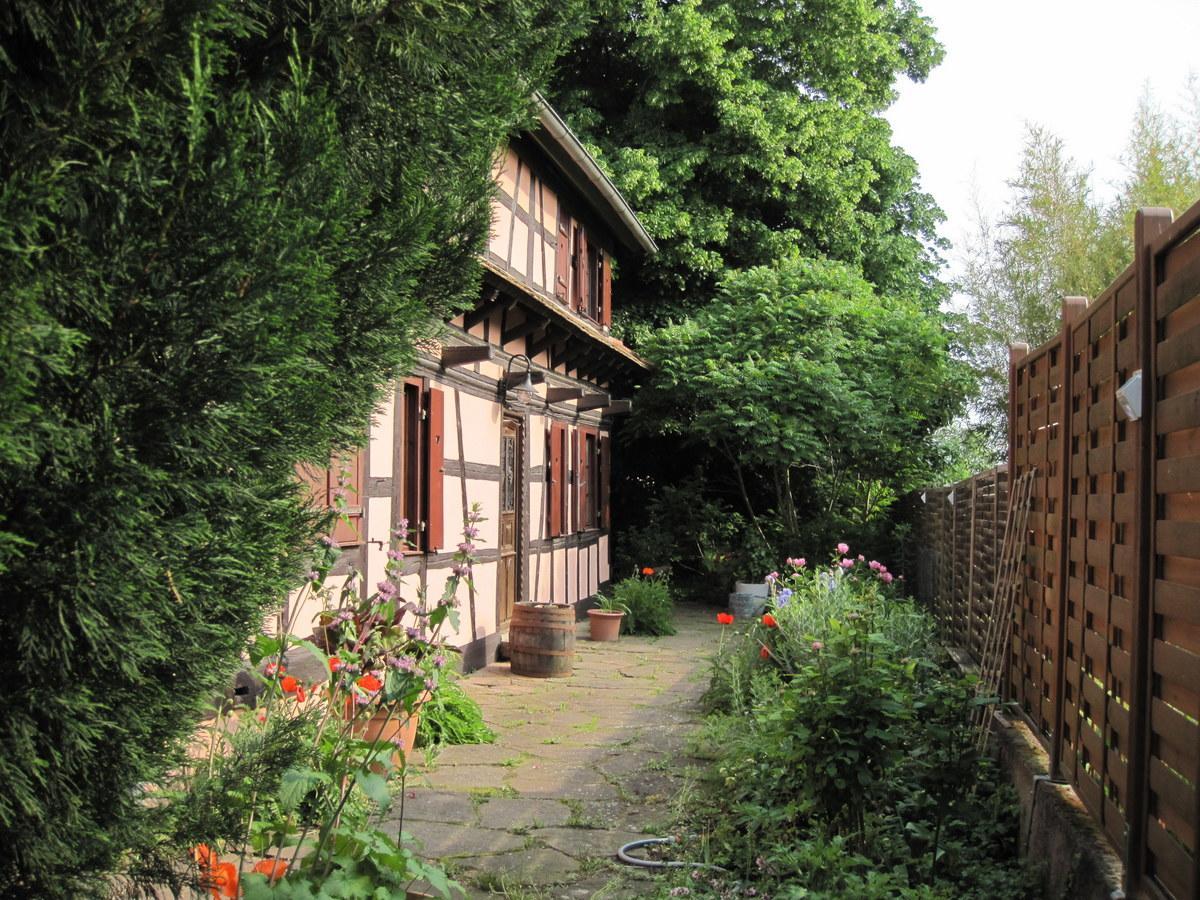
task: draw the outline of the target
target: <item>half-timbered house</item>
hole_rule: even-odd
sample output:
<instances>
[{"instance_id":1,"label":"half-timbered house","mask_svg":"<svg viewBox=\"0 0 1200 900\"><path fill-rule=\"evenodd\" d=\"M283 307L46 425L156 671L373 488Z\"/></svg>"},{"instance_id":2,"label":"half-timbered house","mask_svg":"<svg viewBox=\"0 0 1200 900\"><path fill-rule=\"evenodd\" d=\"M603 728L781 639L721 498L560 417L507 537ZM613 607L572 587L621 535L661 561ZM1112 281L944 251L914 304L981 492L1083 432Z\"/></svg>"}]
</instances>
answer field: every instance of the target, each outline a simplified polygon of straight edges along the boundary
<instances>
[{"instance_id":1,"label":"half-timbered house","mask_svg":"<svg viewBox=\"0 0 1200 900\"><path fill-rule=\"evenodd\" d=\"M613 418L629 411L631 394L648 366L610 332L618 261L654 252L655 246L630 207L553 108L539 99L538 125L511 141L498 158L491 236L483 260L483 279L476 306L446 324L441 345L424 348L412 374L397 384L372 421L369 445L343 469L349 516L334 535L343 548L343 565L364 573L363 591L383 578L389 534L405 518L414 548L406 557L405 597L422 587L434 598L443 591L466 510L477 501L484 515L472 590L460 592L461 625L451 641L462 649L467 668L491 660L518 600L577 605L596 594L611 578L610 484ZM314 485L319 499L337 489L330 474ZM316 610L291 610L295 628L308 621Z\"/></svg>"}]
</instances>

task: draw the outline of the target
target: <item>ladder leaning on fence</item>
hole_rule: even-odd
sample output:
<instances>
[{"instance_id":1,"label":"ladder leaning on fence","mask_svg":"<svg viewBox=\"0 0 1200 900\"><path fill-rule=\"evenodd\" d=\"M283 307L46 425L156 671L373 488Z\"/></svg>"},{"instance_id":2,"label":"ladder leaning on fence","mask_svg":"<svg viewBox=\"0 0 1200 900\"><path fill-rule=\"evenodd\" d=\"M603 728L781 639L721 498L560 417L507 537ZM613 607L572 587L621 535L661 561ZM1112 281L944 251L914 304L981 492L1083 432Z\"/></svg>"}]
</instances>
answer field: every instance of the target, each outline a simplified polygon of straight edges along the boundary
<instances>
[{"instance_id":1,"label":"ladder leaning on fence","mask_svg":"<svg viewBox=\"0 0 1200 900\"><path fill-rule=\"evenodd\" d=\"M979 661L978 706L974 714L977 745L981 751L986 744L992 708L1000 702L1003 668L1010 641L1014 609L1023 584L1021 569L1024 558L1027 526L1036 469L1031 468L1015 480L1010 489L1003 544L997 570L990 615Z\"/></svg>"}]
</instances>

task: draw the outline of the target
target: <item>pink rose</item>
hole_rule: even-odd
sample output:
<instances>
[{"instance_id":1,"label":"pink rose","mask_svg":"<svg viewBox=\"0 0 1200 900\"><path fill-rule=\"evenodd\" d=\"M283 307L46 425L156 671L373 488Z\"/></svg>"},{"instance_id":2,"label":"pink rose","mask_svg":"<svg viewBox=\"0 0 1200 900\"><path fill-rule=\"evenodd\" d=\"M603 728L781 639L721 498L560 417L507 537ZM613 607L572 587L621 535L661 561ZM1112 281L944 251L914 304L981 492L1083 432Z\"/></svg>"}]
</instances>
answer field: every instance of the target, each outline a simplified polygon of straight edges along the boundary
<instances>
[{"instance_id":1,"label":"pink rose","mask_svg":"<svg viewBox=\"0 0 1200 900\"><path fill-rule=\"evenodd\" d=\"M840 566L844 569L847 570L854 565L854 561L850 559L844 559L840 562Z\"/></svg>"},{"instance_id":2,"label":"pink rose","mask_svg":"<svg viewBox=\"0 0 1200 900\"><path fill-rule=\"evenodd\" d=\"M849 551L849 545L843 542L837 544L836 549L839 555L846 555Z\"/></svg>"},{"instance_id":3,"label":"pink rose","mask_svg":"<svg viewBox=\"0 0 1200 900\"><path fill-rule=\"evenodd\" d=\"M880 577L885 584L889 584L893 581L893 577L891 573L884 572Z\"/></svg>"}]
</instances>

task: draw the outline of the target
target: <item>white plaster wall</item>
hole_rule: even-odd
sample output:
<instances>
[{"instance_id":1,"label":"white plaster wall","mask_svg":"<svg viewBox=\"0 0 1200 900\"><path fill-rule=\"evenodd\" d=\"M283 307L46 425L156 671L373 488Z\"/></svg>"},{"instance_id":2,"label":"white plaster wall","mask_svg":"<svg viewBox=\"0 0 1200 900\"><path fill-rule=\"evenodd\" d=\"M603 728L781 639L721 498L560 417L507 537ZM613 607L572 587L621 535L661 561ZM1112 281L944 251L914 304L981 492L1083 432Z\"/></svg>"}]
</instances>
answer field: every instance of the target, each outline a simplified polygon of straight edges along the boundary
<instances>
[{"instance_id":1,"label":"white plaster wall","mask_svg":"<svg viewBox=\"0 0 1200 900\"><path fill-rule=\"evenodd\" d=\"M392 511L392 499L387 497L373 497L367 499L366 520L366 571L368 592L373 592L376 584L384 579L387 560L386 553L390 546L390 530Z\"/></svg>"},{"instance_id":2,"label":"white plaster wall","mask_svg":"<svg viewBox=\"0 0 1200 900\"><path fill-rule=\"evenodd\" d=\"M370 434L369 459L369 477L392 477L394 432L395 428L394 413L394 385L390 385L383 400L372 415Z\"/></svg>"},{"instance_id":3,"label":"white plaster wall","mask_svg":"<svg viewBox=\"0 0 1200 900\"><path fill-rule=\"evenodd\" d=\"M469 462L480 463L498 465L501 437L501 407L498 401L485 399L447 388L449 396L446 406L445 439L445 455L447 459L464 459ZM460 452L458 432L459 417L462 423L462 458Z\"/></svg>"},{"instance_id":4,"label":"white plaster wall","mask_svg":"<svg viewBox=\"0 0 1200 900\"><path fill-rule=\"evenodd\" d=\"M610 564L610 539L608 535L602 535L599 540L598 544L599 552L599 561L598 566L600 582L605 582L611 580L612 576Z\"/></svg>"}]
</instances>

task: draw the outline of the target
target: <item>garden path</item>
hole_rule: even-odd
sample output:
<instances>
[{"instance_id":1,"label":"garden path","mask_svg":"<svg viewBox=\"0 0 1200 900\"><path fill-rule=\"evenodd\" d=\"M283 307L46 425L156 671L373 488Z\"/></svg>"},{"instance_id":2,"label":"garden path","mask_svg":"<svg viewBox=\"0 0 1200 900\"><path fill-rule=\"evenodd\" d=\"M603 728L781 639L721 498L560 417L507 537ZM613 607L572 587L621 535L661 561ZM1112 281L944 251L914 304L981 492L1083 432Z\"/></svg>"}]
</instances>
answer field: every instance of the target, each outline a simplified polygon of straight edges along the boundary
<instances>
[{"instance_id":1,"label":"garden path","mask_svg":"<svg viewBox=\"0 0 1200 900\"><path fill-rule=\"evenodd\" d=\"M441 861L473 898L501 895L516 898L632 898L652 893L652 873L619 864L614 853L626 842L665 833L676 811L674 802L686 780L686 739L701 717L699 699L706 685L707 661L720 635L712 612L684 605L676 614L677 635L655 638L622 636L616 644L587 641L587 622L580 623L573 676L565 679L536 679L513 676L507 663L496 663L463 679L463 687L481 706L488 725L498 734L495 744L445 748L433 764L410 774L404 798L404 830L419 841L424 855Z\"/></svg>"}]
</instances>

